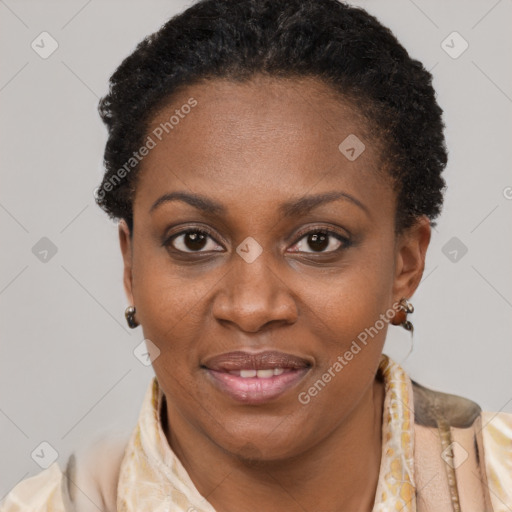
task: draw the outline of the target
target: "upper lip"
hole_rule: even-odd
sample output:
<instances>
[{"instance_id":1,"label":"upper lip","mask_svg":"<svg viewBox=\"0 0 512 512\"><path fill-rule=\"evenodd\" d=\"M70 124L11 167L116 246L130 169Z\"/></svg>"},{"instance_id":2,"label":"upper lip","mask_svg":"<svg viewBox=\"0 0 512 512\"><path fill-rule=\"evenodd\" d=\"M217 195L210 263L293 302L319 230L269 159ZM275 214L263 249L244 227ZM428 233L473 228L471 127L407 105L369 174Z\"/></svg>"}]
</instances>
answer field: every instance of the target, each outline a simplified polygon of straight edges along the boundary
<instances>
[{"instance_id":1,"label":"upper lip","mask_svg":"<svg viewBox=\"0 0 512 512\"><path fill-rule=\"evenodd\" d=\"M232 351L234 352L224 353L206 360L202 365L212 370L229 372L230 371L237 371L245 369L252 369L256 370L280 368L301 369L310 367L311 363L309 360L287 353L276 351L266 351L257 353L253 353L242 351Z\"/></svg>"}]
</instances>

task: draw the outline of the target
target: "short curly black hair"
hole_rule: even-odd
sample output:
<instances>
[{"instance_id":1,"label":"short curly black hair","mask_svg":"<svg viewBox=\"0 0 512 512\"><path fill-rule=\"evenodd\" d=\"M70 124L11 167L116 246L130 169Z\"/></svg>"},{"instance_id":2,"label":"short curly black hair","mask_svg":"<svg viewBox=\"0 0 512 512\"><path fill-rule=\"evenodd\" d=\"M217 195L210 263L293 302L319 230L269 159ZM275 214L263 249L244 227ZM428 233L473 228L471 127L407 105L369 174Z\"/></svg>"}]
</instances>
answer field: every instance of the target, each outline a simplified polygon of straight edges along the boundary
<instances>
[{"instance_id":1,"label":"short curly black hair","mask_svg":"<svg viewBox=\"0 0 512 512\"><path fill-rule=\"evenodd\" d=\"M372 134L383 141L381 155L397 192L396 226L398 231L411 225L415 218L425 214L432 222L441 212L445 183L441 174L448 160L443 131L442 110L436 101L431 75L419 61L412 59L390 31L364 10L333 0L200 0L180 14L170 19L155 33L146 37L120 65L110 78L108 94L101 99L98 108L109 134L104 153L105 175L95 194L97 204L115 219L124 219L132 232L133 226L132 202L139 164L127 172L126 164L141 145L152 117L180 90L200 81L219 78L237 81L249 80L257 74L284 78L315 77L330 85L365 118Z\"/></svg>"}]
</instances>

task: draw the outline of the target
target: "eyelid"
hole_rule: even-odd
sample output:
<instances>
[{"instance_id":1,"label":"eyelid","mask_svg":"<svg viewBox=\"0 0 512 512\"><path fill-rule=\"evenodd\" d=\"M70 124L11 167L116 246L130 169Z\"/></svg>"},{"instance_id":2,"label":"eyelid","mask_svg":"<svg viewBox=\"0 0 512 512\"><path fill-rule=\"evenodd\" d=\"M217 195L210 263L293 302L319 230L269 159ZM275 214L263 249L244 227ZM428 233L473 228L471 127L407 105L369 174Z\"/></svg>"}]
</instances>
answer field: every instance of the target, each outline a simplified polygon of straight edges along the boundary
<instances>
[{"instance_id":1,"label":"eyelid","mask_svg":"<svg viewBox=\"0 0 512 512\"><path fill-rule=\"evenodd\" d=\"M190 232L198 232L203 233L209 236L215 243L219 245L224 245L217 240L217 235L210 229L205 226L199 225L195 226L186 226L179 231L170 235L166 234L163 238L162 246L166 246L170 245L173 240L179 236L184 235ZM195 251L195 253L205 252L203 251ZM185 251L180 251L176 249L179 252L183 252ZM188 253L193 254L194 252Z\"/></svg>"},{"instance_id":2,"label":"eyelid","mask_svg":"<svg viewBox=\"0 0 512 512\"><path fill-rule=\"evenodd\" d=\"M337 229L332 226L326 225L316 225L300 230L295 235L296 244L300 240L306 235L311 233L320 232L325 232L338 238L344 241L349 242L351 241L351 237L349 233L345 235L341 234Z\"/></svg>"},{"instance_id":3,"label":"eyelid","mask_svg":"<svg viewBox=\"0 0 512 512\"><path fill-rule=\"evenodd\" d=\"M296 244L300 241L307 235L314 233L323 232L330 236L332 236L342 243L346 248L352 244L351 235L347 232L346 236L340 233L339 230L329 225L311 225L304 228L294 235L292 246ZM196 225L194 226L186 226L179 231L169 236L165 236L162 246L170 246L179 253L188 254L198 254L211 252L213 251L182 251L174 247L172 243L174 239L178 237L194 231L206 234L209 237L217 244L222 246L223 244L218 241L215 233L208 227L201 225ZM323 254L335 253L340 249L338 249ZM215 252L222 252L216 250ZM305 254L310 254L306 252Z\"/></svg>"}]
</instances>

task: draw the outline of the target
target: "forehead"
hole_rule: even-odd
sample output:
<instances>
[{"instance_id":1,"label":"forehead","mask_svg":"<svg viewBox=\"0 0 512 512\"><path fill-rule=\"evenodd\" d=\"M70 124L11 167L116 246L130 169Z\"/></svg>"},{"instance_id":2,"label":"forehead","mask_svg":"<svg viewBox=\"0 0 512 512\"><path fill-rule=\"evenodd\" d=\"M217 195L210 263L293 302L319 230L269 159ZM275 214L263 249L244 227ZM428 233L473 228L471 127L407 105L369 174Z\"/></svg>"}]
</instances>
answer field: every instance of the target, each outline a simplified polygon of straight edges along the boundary
<instances>
[{"instance_id":1,"label":"forehead","mask_svg":"<svg viewBox=\"0 0 512 512\"><path fill-rule=\"evenodd\" d=\"M322 192L339 185L353 193L360 193L365 189L390 187L378 171L380 156L377 142L369 139L363 117L331 87L313 78L276 78L257 76L248 81L209 80L188 87L173 96L172 100L155 115L149 124L146 135L153 140L154 146L141 162L136 201L146 203L157 196L178 188L209 195L228 196L234 201L273 201L279 196L299 196L309 191Z\"/></svg>"}]
</instances>

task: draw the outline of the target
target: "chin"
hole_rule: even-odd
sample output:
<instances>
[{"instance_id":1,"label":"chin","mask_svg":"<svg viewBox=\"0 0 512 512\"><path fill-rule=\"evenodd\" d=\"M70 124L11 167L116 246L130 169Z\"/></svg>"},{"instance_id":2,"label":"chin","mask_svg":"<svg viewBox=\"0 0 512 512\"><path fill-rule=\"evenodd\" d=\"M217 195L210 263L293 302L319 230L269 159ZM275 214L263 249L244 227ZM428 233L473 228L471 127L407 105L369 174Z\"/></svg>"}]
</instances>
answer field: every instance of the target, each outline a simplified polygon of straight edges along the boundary
<instances>
[{"instance_id":1,"label":"chin","mask_svg":"<svg viewBox=\"0 0 512 512\"><path fill-rule=\"evenodd\" d=\"M269 427L258 431L254 429L247 430L239 429L236 435L225 432L221 433L220 438L214 439L215 443L219 446L227 453L247 464L259 464L276 462L293 458L299 456L309 445L308 440L297 436L297 433L284 429L279 429L274 422Z\"/></svg>"}]
</instances>

